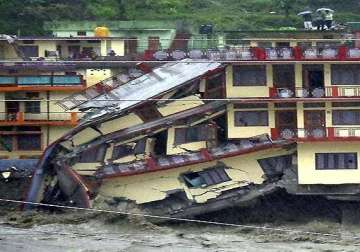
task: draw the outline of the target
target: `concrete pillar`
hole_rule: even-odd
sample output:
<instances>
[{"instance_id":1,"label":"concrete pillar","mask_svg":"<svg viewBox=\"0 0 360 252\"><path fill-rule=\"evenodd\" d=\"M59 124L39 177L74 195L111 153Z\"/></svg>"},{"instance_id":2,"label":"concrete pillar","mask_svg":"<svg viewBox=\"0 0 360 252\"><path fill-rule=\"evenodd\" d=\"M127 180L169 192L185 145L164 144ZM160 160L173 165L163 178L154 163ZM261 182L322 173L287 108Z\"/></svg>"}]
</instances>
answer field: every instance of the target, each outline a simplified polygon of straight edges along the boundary
<instances>
[{"instance_id":1,"label":"concrete pillar","mask_svg":"<svg viewBox=\"0 0 360 252\"><path fill-rule=\"evenodd\" d=\"M100 56L107 56L107 45L108 41L106 40L101 40L101 43Z\"/></svg>"}]
</instances>

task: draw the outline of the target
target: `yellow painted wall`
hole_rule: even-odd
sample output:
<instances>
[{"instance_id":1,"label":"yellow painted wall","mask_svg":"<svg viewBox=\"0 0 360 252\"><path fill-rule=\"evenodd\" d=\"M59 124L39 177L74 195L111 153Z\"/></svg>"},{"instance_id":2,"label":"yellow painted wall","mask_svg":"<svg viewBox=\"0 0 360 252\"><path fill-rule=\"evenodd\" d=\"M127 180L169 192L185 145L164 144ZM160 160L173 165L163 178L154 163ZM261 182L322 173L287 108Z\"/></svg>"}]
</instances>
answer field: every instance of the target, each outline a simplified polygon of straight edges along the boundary
<instances>
[{"instance_id":1,"label":"yellow painted wall","mask_svg":"<svg viewBox=\"0 0 360 252\"><path fill-rule=\"evenodd\" d=\"M234 105L233 104L229 104L227 108L227 116L228 134L228 138L247 138L252 137L263 134L271 134L271 128L275 128L275 119L274 104L269 104L269 108L267 109L234 109ZM235 126L235 111L265 111L263 110L268 110L269 112L268 117L269 125L267 126L253 126L245 127Z\"/></svg>"},{"instance_id":2,"label":"yellow painted wall","mask_svg":"<svg viewBox=\"0 0 360 252\"><path fill-rule=\"evenodd\" d=\"M163 106L159 105L158 107L158 111L160 112L162 116L167 116L173 114L190 109L196 107L203 105L204 103L199 96L195 95L191 96L190 96L179 99L173 102L171 102Z\"/></svg>"},{"instance_id":3,"label":"yellow painted wall","mask_svg":"<svg viewBox=\"0 0 360 252\"><path fill-rule=\"evenodd\" d=\"M315 153L336 153L357 152L359 159L360 155L360 143L354 142L347 142L337 142L335 144L331 142L315 143L304 143L298 144L298 172L299 184L331 184L335 185L340 184L345 184L360 183L360 169L344 170L315 170Z\"/></svg>"},{"instance_id":4,"label":"yellow painted wall","mask_svg":"<svg viewBox=\"0 0 360 252\"><path fill-rule=\"evenodd\" d=\"M226 71L226 94L227 98L239 98L244 97L242 98L261 97L269 97L269 87L273 87L273 80L272 65L270 64L266 64L266 76L267 74L266 82L266 86L234 86L233 83L233 69L232 65L227 66Z\"/></svg>"},{"instance_id":5,"label":"yellow painted wall","mask_svg":"<svg viewBox=\"0 0 360 252\"><path fill-rule=\"evenodd\" d=\"M143 122L138 116L133 113L128 115L115 119L102 123L100 127L99 126L100 131L104 134L108 134L112 132L127 128L133 126L138 125L143 123Z\"/></svg>"},{"instance_id":6,"label":"yellow painted wall","mask_svg":"<svg viewBox=\"0 0 360 252\"><path fill-rule=\"evenodd\" d=\"M210 199L217 197L221 192L240 187L245 186L252 183L256 184L260 184L264 182L263 172L257 161L259 159L277 155L285 155L286 151L278 149L274 149L259 152L254 154L250 154L219 160L232 169L225 169L231 180L226 182L204 188L191 189L187 187L180 176L181 174L193 171L198 171L215 166L217 163L216 161L167 170L158 172L126 177L122 177L104 180L99 192L100 195L107 197L122 197L135 201L140 204L165 199L167 196L167 191L174 190L184 190L189 200L192 200L199 203L203 203Z\"/></svg>"},{"instance_id":7,"label":"yellow painted wall","mask_svg":"<svg viewBox=\"0 0 360 252\"><path fill-rule=\"evenodd\" d=\"M87 69L85 75L87 86L91 86L100 82L114 75L110 69Z\"/></svg>"}]
</instances>

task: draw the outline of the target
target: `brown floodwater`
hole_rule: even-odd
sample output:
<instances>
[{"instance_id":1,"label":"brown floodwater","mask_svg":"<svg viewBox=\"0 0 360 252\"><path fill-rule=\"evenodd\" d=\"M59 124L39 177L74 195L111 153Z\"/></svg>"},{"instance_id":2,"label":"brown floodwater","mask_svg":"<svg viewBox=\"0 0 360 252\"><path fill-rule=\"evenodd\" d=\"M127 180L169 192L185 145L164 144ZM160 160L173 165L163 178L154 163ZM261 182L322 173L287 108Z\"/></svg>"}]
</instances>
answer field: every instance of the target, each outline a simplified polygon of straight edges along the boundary
<instances>
[{"instance_id":1,"label":"brown floodwater","mask_svg":"<svg viewBox=\"0 0 360 252\"><path fill-rule=\"evenodd\" d=\"M29 215L24 215L20 213L14 213L2 217L0 225L0 252L31 251L42 252L55 251L93 252L97 251L152 252L187 251L191 252L206 251L247 251L251 252L268 251L322 251L326 252L339 251L360 251L360 240L356 236L360 230L359 226L343 226L338 223L324 220L320 221L313 220L305 223L261 224L261 226L276 228L283 228L294 231L282 232L271 230L265 230L240 227L226 227L211 225L179 224L152 224L146 220L137 218L132 219L98 216L84 216L80 213L73 215L43 214L38 213ZM338 235L338 236L315 235L301 232L307 231Z\"/></svg>"}]
</instances>

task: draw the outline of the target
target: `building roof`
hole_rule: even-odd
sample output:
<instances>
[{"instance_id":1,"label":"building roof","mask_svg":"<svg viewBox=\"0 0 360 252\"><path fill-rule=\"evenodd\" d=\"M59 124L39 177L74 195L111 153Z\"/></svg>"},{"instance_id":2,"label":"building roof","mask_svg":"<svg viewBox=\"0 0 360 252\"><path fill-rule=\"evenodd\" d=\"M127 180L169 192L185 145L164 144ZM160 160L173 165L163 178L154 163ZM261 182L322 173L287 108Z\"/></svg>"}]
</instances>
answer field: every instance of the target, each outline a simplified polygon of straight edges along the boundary
<instances>
[{"instance_id":1,"label":"building roof","mask_svg":"<svg viewBox=\"0 0 360 252\"><path fill-rule=\"evenodd\" d=\"M88 119L99 117L110 112L115 112L119 113L144 101L158 96L163 93L180 86L185 83L193 80L203 75L220 67L222 63L210 62L204 59L204 63L190 59L185 59L179 62L168 63L154 69L151 72L120 86L105 94L99 96L81 105L80 108L84 109L91 108L104 108L95 114L91 115Z\"/></svg>"}]
</instances>

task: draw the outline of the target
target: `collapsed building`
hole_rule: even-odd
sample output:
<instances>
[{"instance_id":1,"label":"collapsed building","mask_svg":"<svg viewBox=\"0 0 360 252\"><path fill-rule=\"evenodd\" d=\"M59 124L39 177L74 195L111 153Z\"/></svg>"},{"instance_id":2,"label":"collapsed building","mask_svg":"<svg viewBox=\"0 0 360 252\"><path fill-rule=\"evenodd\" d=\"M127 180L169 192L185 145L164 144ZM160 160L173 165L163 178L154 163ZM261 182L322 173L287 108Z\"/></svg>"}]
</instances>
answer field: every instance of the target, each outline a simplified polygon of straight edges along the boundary
<instances>
[{"instance_id":1,"label":"collapsed building","mask_svg":"<svg viewBox=\"0 0 360 252\"><path fill-rule=\"evenodd\" d=\"M349 45L341 33L315 33L293 32L276 39L250 38L239 42L248 44L232 45L224 39L225 46L216 49L168 50L146 53L146 60L157 61L152 66L142 63L137 66L140 70L137 75L127 76L120 73L69 96L58 103L63 109L70 111L77 110L84 114L65 134L48 145L37 165L27 192L26 201L87 207L93 207L103 203L121 210L131 205L154 214L179 217L196 215L241 205L265 195L282 190L294 195L321 195L330 199L358 201L360 179L357 159L360 139L359 67L360 51L356 44Z\"/></svg>"}]
</instances>

